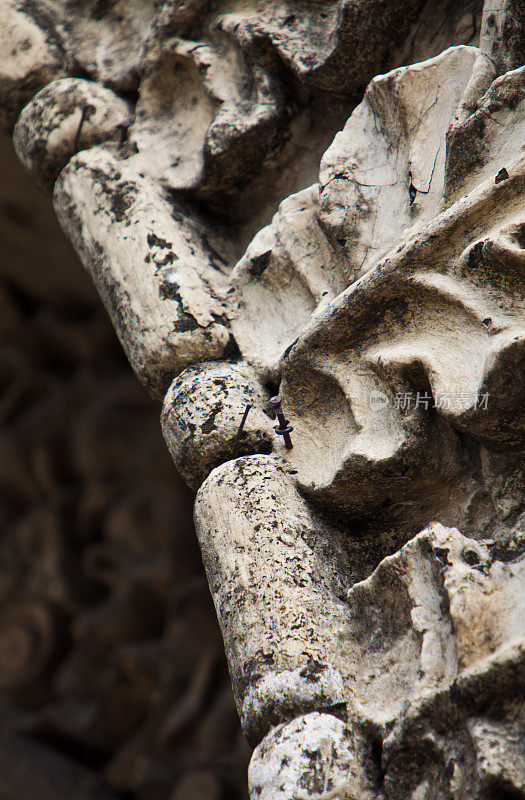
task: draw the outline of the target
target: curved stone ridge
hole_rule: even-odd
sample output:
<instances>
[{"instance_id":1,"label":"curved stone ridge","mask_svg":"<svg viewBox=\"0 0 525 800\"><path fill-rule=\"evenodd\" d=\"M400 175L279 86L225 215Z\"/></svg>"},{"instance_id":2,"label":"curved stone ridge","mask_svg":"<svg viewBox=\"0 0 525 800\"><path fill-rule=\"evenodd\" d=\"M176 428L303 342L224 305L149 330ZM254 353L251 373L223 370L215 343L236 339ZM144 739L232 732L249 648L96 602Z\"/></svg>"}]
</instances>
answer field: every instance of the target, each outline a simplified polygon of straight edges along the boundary
<instances>
[{"instance_id":1,"label":"curved stone ridge","mask_svg":"<svg viewBox=\"0 0 525 800\"><path fill-rule=\"evenodd\" d=\"M269 398L261 386L253 369L239 361L234 363L219 361L212 363L204 363L185 369L171 385L165 397L161 419L164 436L171 454L181 474L190 486L197 489L214 468L233 458L253 453L271 453L276 437L263 410ZM246 409L248 413L241 431L240 428Z\"/></svg>"},{"instance_id":2,"label":"curved stone ridge","mask_svg":"<svg viewBox=\"0 0 525 800\"><path fill-rule=\"evenodd\" d=\"M162 397L174 376L187 366L203 359L219 358L225 354L230 336L227 326L225 300L227 285L223 260L208 242L207 230L185 211L182 205L170 203L158 185L129 168L128 164L103 148L93 148L76 155L62 172L55 188L54 201L57 214L69 232L83 262L90 273L110 314L123 347L136 373L153 395Z\"/></svg>"},{"instance_id":3,"label":"curved stone ridge","mask_svg":"<svg viewBox=\"0 0 525 800\"><path fill-rule=\"evenodd\" d=\"M243 353L265 377L282 377L282 394L295 431L295 447L285 457L303 491L315 500L357 518L386 503L400 509L405 520L422 512L419 523L450 512L446 503L459 504L452 490L473 467L457 433L468 434L491 451L519 452L523 447L523 345L525 329L523 281L525 214L523 207L524 166L520 134L525 117L524 68L503 75L478 103L482 116L497 95L499 118L469 143L473 153L483 144L483 167L446 180L446 136L478 58L475 49L458 47L424 64L403 68L373 80L363 100L322 160L319 205L314 187L285 201L270 226L259 233L231 275L239 305L231 327ZM471 192L446 208L446 183ZM346 271L354 262L360 279L352 281ZM516 125L503 126L511 105ZM334 286L349 286L335 298ZM462 127L473 127L469 117Z\"/></svg>"},{"instance_id":4,"label":"curved stone ridge","mask_svg":"<svg viewBox=\"0 0 525 800\"><path fill-rule=\"evenodd\" d=\"M234 193L265 163L271 163L292 132L291 123L309 102L298 86L344 95L356 95L384 63L408 58L401 45L407 34L412 41L410 56L417 61L419 49L440 47L436 29L450 41L468 41L476 36L481 0L451 4L444 24L422 0L342 0L323 4L299 2L295 11L285 0L270 4L193 1L181 4L172 0L120 0L105 4L59 0L4 0L3 9L0 85L3 123L11 127L26 101L54 78L82 75L124 94L138 91L137 118L130 137L142 170L178 189L194 189L202 198L219 200L226 193ZM465 28L464 19L470 13L470 22Z\"/></svg>"},{"instance_id":5,"label":"curved stone ridge","mask_svg":"<svg viewBox=\"0 0 525 800\"><path fill-rule=\"evenodd\" d=\"M292 797L302 800L318 798L339 798L359 796L360 800L372 800L376 796L370 782L362 775L363 763L356 751L356 732L335 717L314 712L300 717L290 723L276 727L256 749L250 765L249 782L251 797L261 800L285 800Z\"/></svg>"},{"instance_id":6,"label":"curved stone ridge","mask_svg":"<svg viewBox=\"0 0 525 800\"><path fill-rule=\"evenodd\" d=\"M367 722L356 716L345 724L332 716L314 712L276 727L255 749L249 772L250 797L260 800L295 797L304 800L332 800L346 798L361 800L396 800L401 797L442 798L453 796L467 798L521 797L525 789L525 763L521 746L523 730L519 720L523 712L523 682L519 669L524 656L523 648L515 647L504 650L481 667L459 678L454 685L454 693L443 692L404 709L404 716L391 730L383 744L371 738Z\"/></svg>"},{"instance_id":7,"label":"curved stone ridge","mask_svg":"<svg viewBox=\"0 0 525 800\"><path fill-rule=\"evenodd\" d=\"M121 99L113 92L93 82L74 78L64 78L50 83L40 91L22 111L14 128L14 142L16 151L22 163L36 184L51 192L61 171L78 150L84 150L104 142L119 142L131 123L132 115L130 104Z\"/></svg>"}]
</instances>

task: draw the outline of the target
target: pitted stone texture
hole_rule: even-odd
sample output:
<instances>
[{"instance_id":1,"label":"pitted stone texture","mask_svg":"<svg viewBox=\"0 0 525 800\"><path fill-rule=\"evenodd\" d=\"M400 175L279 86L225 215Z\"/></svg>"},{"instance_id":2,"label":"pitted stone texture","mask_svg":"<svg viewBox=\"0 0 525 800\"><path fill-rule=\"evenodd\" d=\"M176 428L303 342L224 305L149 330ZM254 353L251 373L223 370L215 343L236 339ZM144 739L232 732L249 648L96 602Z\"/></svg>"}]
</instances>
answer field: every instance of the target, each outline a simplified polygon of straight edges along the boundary
<instances>
[{"instance_id":1,"label":"pitted stone texture","mask_svg":"<svg viewBox=\"0 0 525 800\"><path fill-rule=\"evenodd\" d=\"M350 797L355 800L371 796L380 800L418 799L429 800L494 800L501 797L521 797L524 791L523 718L522 698L525 687L525 650L523 601L525 584L525 558L506 563L494 561L486 547L436 523L411 541L397 553L381 562L369 579L353 586L348 595L348 615L338 654L344 676L349 726L334 722L346 739L349 757L345 781L340 783L337 765L322 772L317 758L312 761L319 775L332 778L332 786L308 784L313 797L326 799ZM305 720L317 720L315 713L273 729L255 751L249 773L251 797L311 797L304 789L301 753L316 751ZM282 686L293 685L293 676L281 673ZM268 675L260 683L270 683L278 677ZM355 776L370 783L355 785Z\"/></svg>"},{"instance_id":2,"label":"pitted stone texture","mask_svg":"<svg viewBox=\"0 0 525 800\"><path fill-rule=\"evenodd\" d=\"M418 704L449 690L469 669L489 669L492 656L520 644L525 634L525 558L501 561L481 544L435 522L394 554L382 560L369 578L350 587L345 605L340 603L341 587L352 573L351 558L356 555L335 532L315 519L294 493L284 473L270 458L255 456L228 463L212 473L199 492L194 515L211 589L224 636L243 726L251 741L257 742L268 726L316 708L332 708L347 702L372 729L385 731L402 716L407 703ZM321 539L329 541L330 554L318 549Z\"/></svg>"},{"instance_id":3,"label":"pitted stone texture","mask_svg":"<svg viewBox=\"0 0 525 800\"><path fill-rule=\"evenodd\" d=\"M473 541L455 543L450 536L445 571L444 587L449 599L450 616L455 634L459 672L470 669L503 647L510 647L522 641L525 635L525 558L519 558L509 563L494 559L485 549L475 545Z\"/></svg>"},{"instance_id":4,"label":"pitted stone texture","mask_svg":"<svg viewBox=\"0 0 525 800\"><path fill-rule=\"evenodd\" d=\"M521 790L502 748L514 753L516 676L520 663L503 664L506 651L519 651L521 565L492 561L490 551L456 532L433 528L381 562L376 553L393 552L432 519L467 522L480 538L501 527L500 552L519 515L519 460L524 446L522 369L525 335L523 297L525 163L519 131L523 129L522 75L519 69L488 85L509 63L493 48L456 47L426 62L378 77L322 161L319 192L311 187L285 202L269 227L251 245L229 282L226 247L209 215L205 225L172 197L174 186L209 202L221 219L238 220L225 198L244 195L251 215L261 196L242 185L243 175L280 162L287 121L311 100L310 88L355 93L409 32L424 3L353 1L302 7L300 17L286 5L213 4L209 14L199 2L184 10L163 8L162 23L155 20L148 0L133 19L134 0L121 0L122 30L131 42L121 75L111 55L123 51L115 13L96 26L89 3L67 29L83 66L99 79L135 89L146 40L152 34L134 140L115 157L98 147L71 160L56 185L55 200L59 215L99 288L135 370L157 398L188 365L240 356L264 380L281 383L286 412L295 428L293 450L236 459L214 469L199 491L195 521L229 659L236 697L248 737L256 743L274 724L322 707L347 705L377 741L389 732L376 788L389 798L465 800ZM191 474L201 476L222 458L222 436L191 455ZM369 578L352 588L364 543L381 542L359 567ZM268 143L260 139L283 114L286 123ZM147 178L148 143L158 148ZM486 75L483 68L492 52L500 59ZM446 395L460 398L453 406L436 404ZM501 5L516 22L514 0ZM87 54L73 29L86 32ZM397 30L378 47L382 29ZM485 409L476 405L483 392L491 397ZM194 102L190 126L182 109ZM183 65L180 81L168 72ZM501 719L493 719L495 703L501 706ZM202 393L215 403L214 387ZM217 70L217 53L227 63Z\"/></svg>"},{"instance_id":5,"label":"pitted stone texture","mask_svg":"<svg viewBox=\"0 0 525 800\"><path fill-rule=\"evenodd\" d=\"M61 170L75 153L103 142L119 143L132 119L131 106L110 90L90 81L73 78L67 78L51 82L35 96L22 111L14 130L14 142L17 155L35 183L50 192Z\"/></svg>"},{"instance_id":6,"label":"pitted stone texture","mask_svg":"<svg viewBox=\"0 0 525 800\"><path fill-rule=\"evenodd\" d=\"M225 461L253 453L270 453L275 439L271 421L264 411L268 397L252 369L243 363L218 362L202 364L185 370L172 384L165 397L161 419L164 437L178 470L191 487L197 489L213 469ZM236 447L238 430L247 405L251 406Z\"/></svg>"},{"instance_id":7,"label":"pitted stone texture","mask_svg":"<svg viewBox=\"0 0 525 800\"><path fill-rule=\"evenodd\" d=\"M349 589L346 604L340 604L341 586L351 573L352 551L299 502L281 468L261 455L228 463L212 473L198 494L195 515L203 556L225 642L244 729L252 742L257 742L268 726L313 709L348 705L373 730L386 732L404 714L407 704L417 705L452 691L454 684L474 669L489 670L494 655L519 645L524 637L525 558L500 562L485 546L437 523L419 534L396 553L382 560L370 577ZM327 556L316 548L308 550L315 540L328 539L332 552ZM321 656L330 652L330 661Z\"/></svg>"},{"instance_id":8,"label":"pitted stone texture","mask_svg":"<svg viewBox=\"0 0 525 800\"><path fill-rule=\"evenodd\" d=\"M11 130L21 109L35 93L52 80L67 75L71 68L70 55L65 52L55 26L54 11L52 4L44 0L32 3L21 0L2 0L0 7L0 125Z\"/></svg>"},{"instance_id":9,"label":"pitted stone texture","mask_svg":"<svg viewBox=\"0 0 525 800\"><path fill-rule=\"evenodd\" d=\"M374 800L377 796L367 785L359 757L355 732L336 717L321 713L311 713L273 729L255 750L250 763L248 779L251 800L327 800L331 798L341 800Z\"/></svg>"},{"instance_id":10,"label":"pitted stone texture","mask_svg":"<svg viewBox=\"0 0 525 800\"><path fill-rule=\"evenodd\" d=\"M452 126L447 135L447 155L445 197L447 204L459 199L484 180L503 180L508 167L519 155L525 143L525 65L498 77L478 100L471 112Z\"/></svg>"},{"instance_id":11,"label":"pitted stone texture","mask_svg":"<svg viewBox=\"0 0 525 800\"><path fill-rule=\"evenodd\" d=\"M449 688L464 671L487 660L495 652L520 642L525 637L525 558L509 564L492 559L487 548L451 529L436 523L420 533L396 553L382 561L368 579L353 586L348 593L348 615L341 636L341 662L346 670L347 688L361 714L380 726L387 725L402 714L407 701L415 702Z\"/></svg>"},{"instance_id":12,"label":"pitted stone texture","mask_svg":"<svg viewBox=\"0 0 525 800\"><path fill-rule=\"evenodd\" d=\"M301 4L294 14L294 5L287 2L264 4L194 2L179 8L165 5L156 10L144 56L136 122L131 133L132 143L139 150L136 160L141 170L177 189L189 190L212 206L222 216L231 214L220 198L239 195L248 180L285 159L286 143L292 137L299 146L300 134L293 128L293 121L309 103L310 95L290 86L290 76L304 86L339 94L355 95L384 63L394 64L417 58L413 47L399 49L409 33L435 55L437 29L444 42L465 43L477 35L475 18L481 0L469 0L449 5L439 20L425 12L423 0L390 1L378 3L374 0L343 0L331 5ZM470 25L461 24L465 15L472 21ZM133 8L133 0L119 5ZM105 39L99 48L105 53Z\"/></svg>"},{"instance_id":13,"label":"pitted stone texture","mask_svg":"<svg viewBox=\"0 0 525 800\"><path fill-rule=\"evenodd\" d=\"M362 104L326 154L321 171L321 204L316 189L307 189L284 202L270 226L258 235L234 271L230 294L225 265L207 244L192 263L208 257L216 266L204 275L198 291L180 290L177 269L164 276L163 299L180 297L173 329L163 313L164 332L159 346L148 322L140 331L135 322L151 314L152 296L133 320L126 294L103 291L139 373L157 396L179 370L194 362L231 356L229 318L243 357L265 378L282 381L286 411L296 429L293 450L284 455L300 488L310 499L349 519L375 512L412 526L406 538L435 518L463 526L472 496L487 489L479 467L485 453L519 453L523 445L524 423L514 421L524 408L522 380L524 330L522 270L525 219L521 200L525 176L520 140L512 136L510 125L488 126L483 174L463 172L461 180L471 193L441 213L444 190L446 135L480 54L474 48L458 47L422 64L396 70L373 81ZM93 165L89 181L67 172L69 199L57 207L72 237L91 263L111 262L112 248L123 259L121 243L149 237L143 215L129 211L130 224L125 228L129 197L119 197L114 187L137 185L164 211L170 206L160 187L134 174L133 157L119 162L100 155L102 164ZM127 178L113 180L110 209L122 217L119 239L113 225L98 234L98 252L82 219L84 200L106 169ZM504 76L486 95L506 98L503 120L514 102L517 130L522 124L521 71ZM356 223L349 247L370 257L367 274L352 283L337 234ZM499 168L502 152L508 160L504 181L489 175L491 162ZM160 239L172 243L168 212ZM496 524L499 512L487 509L486 528ZM367 163L370 151L385 158L379 165ZM208 451L200 473L224 458L210 459ZM344 216L336 225L330 214L336 206ZM383 399L382 409L371 408L372 397ZM480 395L491 398L486 407L477 407ZM156 387L152 369L143 365L149 358L157 371ZM400 245L378 261L395 239ZM475 448L465 444L463 435L475 438ZM136 285L148 283L136 270ZM214 231L205 225L200 239Z\"/></svg>"},{"instance_id":14,"label":"pitted stone texture","mask_svg":"<svg viewBox=\"0 0 525 800\"><path fill-rule=\"evenodd\" d=\"M523 744L525 736L525 726L515 712L510 720L474 718L468 726L470 735L475 749L479 776L483 794L491 796L500 789L503 793L509 790L520 793L525 797L525 754Z\"/></svg>"},{"instance_id":15,"label":"pitted stone texture","mask_svg":"<svg viewBox=\"0 0 525 800\"><path fill-rule=\"evenodd\" d=\"M437 54L444 39L445 45L466 42L475 34L472 28L472 19L482 4L474 2L465 2L449 5L438 20L429 13L424 0L388 0L380 3L375 0L340 0L329 4L304 4L295 9L294 4L279 2L263 6L259 9L224 4L223 14L218 15L217 27L230 33L240 44L243 50L257 53L258 40L264 39L268 46L287 66L296 77L309 85L335 92L355 92L362 89L371 76L380 72L385 63L398 59L407 39L412 39L420 18L424 17L426 24L419 28L420 52L417 40L411 52L403 54L408 61L415 49L414 58L429 57ZM470 14L469 26L462 25L462 16Z\"/></svg>"},{"instance_id":16,"label":"pitted stone texture","mask_svg":"<svg viewBox=\"0 0 525 800\"><path fill-rule=\"evenodd\" d=\"M336 708L344 712L346 696L343 680L339 672L333 668L310 659L305 666L292 670L265 673L261 679L247 688L240 715L243 728L248 731L256 729L260 724L259 720L264 719L270 724L277 724L283 719L299 716L304 710L309 708L326 709Z\"/></svg>"},{"instance_id":17,"label":"pitted stone texture","mask_svg":"<svg viewBox=\"0 0 525 800\"><path fill-rule=\"evenodd\" d=\"M467 522L465 510L474 494L488 490L484 477L479 483L478 456L463 445L457 434L471 436L490 453L520 453L524 445L524 361L525 309L523 302L524 225L523 68L501 76L479 100L480 109L458 126L454 121L480 55L475 48L456 47L427 62L394 71L373 80L362 102L326 153L321 166L320 192L315 186L285 200L270 225L257 235L232 273L233 331L244 357L270 379L283 378L281 392L295 432L295 447L285 455L303 493L351 518L375 511L414 520L414 531L436 518L462 527ZM444 211L448 179L462 197ZM497 509L489 501L484 526L499 525Z\"/></svg>"},{"instance_id":18,"label":"pitted stone texture","mask_svg":"<svg viewBox=\"0 0 525 800\"><path fill-rule=\"evenodd\" d=\"M343 599L345 576L352 570L343 536L314 517L275 457L256 455L231 461L214 470L199 490L195 508L195 521L209 583L224 638L238 709L242 714L244 699L249 697L243 718L245 732L251 742L259 741L271 725L308 710L341 704L341 685L331 660L338 654L338 634L347 613ZM295 671L294 685L287 690L280 675L285 670Z\"/></svg>"},{"instance_id":19,"label":"pitted stone texture","mask_svg":"<svg viewBox=\"0 0 525 800\"><path fill-rule=\"evenodd\" d=\"M499 184L489 181L444 213L337 298L304 329L284 362L282 392L299 443L286 459L298 471L296 480L309 497L359 516L365 507L395 504L402 501L405 521L411 507L422 524L433 518L461 522L461 507L468 499L461 499L461 473L469 475L472 452L463 449L455 431L467 432L491 452L520 452L524 445L522 374L525 334L522 276L524 214L521 197L525 183L525 159L508 168L509 179ZM372 408L373 393L381 393L383 404Z\"/></svg>"},{"instance_id":20,"label":"pitted stone texture","mask_svg":"<svg viewBox=\"0 0 525 800\"><path fill-rule=\"evenodd\" d=\"M479 0L450 1L441 17L430 14L424 0L343 0L327 5L279 2L269 4L234 2L209 3L198 0L182 4L167 0L119 0L103 5L85 0L19 0L18 6L72 62L65 72L81 73L115 90L128 93L139 90L138 121L133 132L133 147L137 147L140 169L178 189L190 190L234 222L243 203L234 211L223 205L224 196L237 197L251 178L258 179L260 169L274 172L268 183L279 178L278 163L286 163L301 145L305 122L294 125L322 95L335 94L349 102L379 69L437 53L447 43L467 43L477 38ZM281 196L306 183L299 174L292 177ZM317 119L312 132L315 140L326 121ZM13 59L23 65L24 58L16 51ZM37 83L34 92L48 81Z\"/></svg>"},{"instance_id":21,"label":"pitted stone texture","mask_svg":"<svg viewBox=\"0 0 525 800\"><path fill-rule=\"evenodd\" d=\"M383 773L381 799L396 800L402 797L430 800L498 800L505 798L522 798L525 794L525 767L523 744L525 734L523 697L525 689L525 650L522 643L501 650L460 677L449 692L442 692L406 709L383 743L382 769Z\"/></svg>"},{"instance_id":22,"label":"pitted stone texture","mask_svg":"<svg viewBox=\"0 0 525 800\"><path fill-rule=\"evenodd\" d=\"M190 364L220 358L230 341L224 300L227 287L223 261L215 249L211 248L206 234L211 235L178 204L170 205L160 187L139 175L104 149L96 147L75 156L62 172L55 186L54 203L59 220L75 245L81 259L88 270L108 310L125 351L137 375L152 395L161 399L174 377Z\"/></svg>"}]
</instances>

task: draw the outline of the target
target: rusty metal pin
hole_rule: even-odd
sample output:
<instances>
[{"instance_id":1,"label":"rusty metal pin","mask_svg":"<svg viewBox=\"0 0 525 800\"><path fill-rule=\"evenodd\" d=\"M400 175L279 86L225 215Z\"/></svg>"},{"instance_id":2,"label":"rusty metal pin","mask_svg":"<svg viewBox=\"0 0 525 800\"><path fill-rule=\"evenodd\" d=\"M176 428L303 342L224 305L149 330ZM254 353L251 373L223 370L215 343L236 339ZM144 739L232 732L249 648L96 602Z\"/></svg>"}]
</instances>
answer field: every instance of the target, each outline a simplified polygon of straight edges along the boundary
<instances>
[{"instance_id":1,"label":"rusty metal pin","mask_svg":"<svg viewBox=\"0 0 525 800\"><path fill-rule=\"evenodd\" d=\"M279 425L275 427L276 433L283 436L284 442L287 449L293 449L293 444L291 440L290 434L293 429L293 427L289 425L282 410L282 398L279 394L270 399L269 403L273 408L275 410Z\"/></svg>"},{"instance_id":2,"label":"rusty metal pin","mask_svg":"<svg viewBox=\"0 0 525 800\"><path fill-rule=\"evenodd\" d=\"M234 443L233 452L233 456L236 457L238 450L243 429L249 412L252 407L252 404L247 404L245 409L243 415L241 422L238 429Z\"/></svg>"},{"instance_id":3,"label":"rusty metal pin","mask_svg":"<svg viewBox=\"0 0 525 800\"><path fill-rule=\"evenodd\" d=\"M82 108L81 115L79 123L74 140L73 145L73 152L76 153L78 148L81 131L85 120L88 108L86 104Z\"/></svg>"}]
</instances>

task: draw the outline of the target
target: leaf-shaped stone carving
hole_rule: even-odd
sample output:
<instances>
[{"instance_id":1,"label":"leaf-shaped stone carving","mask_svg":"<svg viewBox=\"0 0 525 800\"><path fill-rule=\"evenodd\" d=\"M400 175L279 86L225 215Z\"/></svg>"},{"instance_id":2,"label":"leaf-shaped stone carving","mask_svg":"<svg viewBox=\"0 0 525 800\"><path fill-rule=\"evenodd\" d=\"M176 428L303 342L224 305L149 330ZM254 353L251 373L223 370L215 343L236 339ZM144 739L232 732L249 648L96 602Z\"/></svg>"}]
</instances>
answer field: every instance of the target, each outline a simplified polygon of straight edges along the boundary
<instances>
[{"instance_id":1,"label":"leaf-shaped stone carving","mask_svg":"<svg viewBox=\"0 0 525 800\"><path fill-rule=\"evenodd\" d=\"M297 471L296 481L310 497L357 517L396 498L404 516L411 511L431 518L469 465L455 431L467 432L492 449L519 449L523 443L523 389L504 390L498 365L505 364L506 375L518 375L523 366L524 309L523 296L524 235L522 129L525 113L525 68L502 76L479 102L479 110L454 131L454 147L476 124L479 137L471 136L462 158L483 151L482 165L448 178L445 169L454 170L453 150L447 154L447 137L478 56L474 48L458 47L422 64L396 70L371 82L364 99L325 155L321 164L319 201L314 187L286 200L270 226L259 233L232 274L240 304L232 327L242 352L267 377L283 376L282 391L295 432L295 447L285 458ZM517 119L511 130L503 124L511 106ZM500 120L491 121L488 109L497 99ZM497 180L504 157L506 178ZM349 287L334 298L335 290L346 282ZM451 203L451 186L462 199Z\"/></svg>"}]
</instances>

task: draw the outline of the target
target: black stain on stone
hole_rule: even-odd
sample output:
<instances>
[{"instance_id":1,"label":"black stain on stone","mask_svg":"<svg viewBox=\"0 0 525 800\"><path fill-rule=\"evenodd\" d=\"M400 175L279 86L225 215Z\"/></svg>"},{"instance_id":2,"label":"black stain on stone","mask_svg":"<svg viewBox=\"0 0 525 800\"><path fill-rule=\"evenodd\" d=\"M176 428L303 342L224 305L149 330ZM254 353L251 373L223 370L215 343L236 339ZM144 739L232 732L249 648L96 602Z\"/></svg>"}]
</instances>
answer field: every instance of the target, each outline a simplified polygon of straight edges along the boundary
<instances>
[{"instance_id":1,"label":"black stain on stone","mask_svg":"<svg viewBox=\"0 0 525 800\"><path fill-rule=\"evenodd\" d=\"M154 233L150 233L147 237L147 242L150 247L156 246L161 248L172 249L172 243L158 236Z\"/></svg>"},{"instance_id":2,"label":"black stain on stone","mask_svg":"<svg viewBox=\"0 0 525 800\"><path fill-rule=\"evenodd\" d=\"M305 678L307 683L318 683L322 674L328 668L324 665L310 657L307 664L299 673L301 677Z\"/></svg>"},{"instance_id":3,"label":"black stain on stone","mask_svg":"<svg viewBox=\"0 0 525 800\"><path fill-rule=\"evenodd\" d=\"M211 316L213 317L214 321L226 327L229 327L229 321L228 317L224 314L220 314L216 312L211 312Z\"/></svg>"},{"instance_id":4,"label":"black stain on stone","mask_svg":"<svg viewBox=\"0 0 525 800\"><path fill-rule=\"evenodd\" d=\"M111 196L111 209L117 222L125 221L127 212L134 203L136 195L136 191L133 184L126 182L121 182L116 186L114 191Z\"/></svg>"},{"instance_id":5,"label":"black stain on stone","mask_svg":"<svg viewBox=\"0 0 525 800\"><path fill-rule=\"evenodd\" d=\"M171 251L166 253L163 259L158 260L154 259L154 263L156 264L157 269L159 269L173 263L178 257Z\"/></svg>"},{"instance_id":6,"label":"black stain on stone","mask_svg":"<svg viewBox=\"0 0 525 800\"><path fill-rule=\"evenodd\" d=\"M448 557L449 555L449 550L446 548L434 548L434 554L444 566L451 565L451 563Z\"/></svg>"},{"instance_id":7,"label":"black stain on stone","mask_svg":"<svg viewBox=\"0 0 525 800\"><path fill-rule=\"evenodd\" d=\"M470 549L467 549L462 552L463 560L470 566L474 566L479 564L480 560L478 555L475 551Z\"/></svg>"},{"instance_id":8,"label":"black stain on stone","mask_svg":"<svg viewBox=\"0 0 525 800\"><path fill-rule=\"evenodd\" d=\"M138 195L138 190L136 185L130 181L121 180L121 174L117 169L109 174L98 168L91 168L92 179L98 183L109 202L111 211L116 222L122 222L126 219L128 210L132 207Z\"/></svg>"},{"instance_id":9,"label":"black stain on stone","mask_svg":"<svg viewBox=\"0 0 525 800\"><path fill-rule=\"evenodd\" d=\"M196 319L191 314L181 311L177 320L173 322L172 328L174 332L178 333L182 333L186 332L193 331L199 328L199 325Z\"/></svg>"},{"instance_id":10,"label":"black stain on stone","mask_svg":"<svg viewBox=\"0 0 525 800\"><path fill-rule=\"evenodd\" d=\"M250 275L253 277L260 277L264 272L267 268L269 264L271 256L271 251L268 251L260 255L253 257L248 270Z\"/></svg>"},{"instance_id":11,"label":"black stain on stone","mask_svg":"<svg viewBox=\"0 0 525 800\"><path fill-rule=\"evenodd\" d=\"M222 410L223 406L222 401L218 400L213 407L210 414L205 422L201 425L201 429L202 433L207 434L211 433L212 431L217 430L217 426L215 424L215 419L218 413Z\"/></svg>"},{"instance_id":12,"label":"black stain on stone","mask_svg":"<svg viewBox=\"0 0 525 800\"><path fill-rule=\"evenodd\" d=\"M172 279L169 279L169 276L165 276L165 278L159 286L159 295L161 299L165 300L167 299L177 301L182 305L182 298L180 292L180 286L178 282Z\"/></svg>"},{"instance_id":13,"label":"black stain on stone","mask_svg":"<svg viewBox=\"0 0 525 800\"><path fill-rule=\"evenodd\" d=\"M275 662L275 658L273 653L267 653L259 652L253 657L245 661L243 670L244 676L241 682L241 689L244 690L248 684L256 682L269 667L273 666ZM238 460L236 464L240 474L242 474L244 464Z\"/></svg>"}]
</instances>

